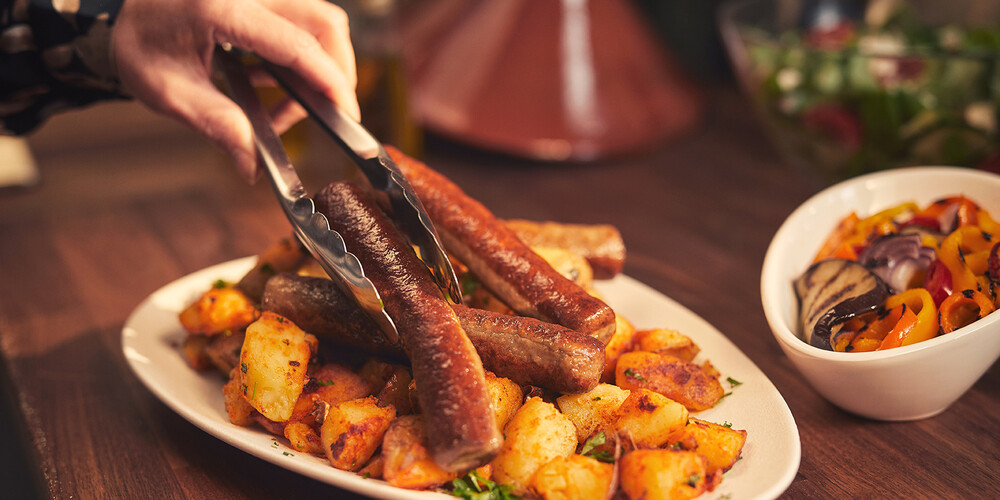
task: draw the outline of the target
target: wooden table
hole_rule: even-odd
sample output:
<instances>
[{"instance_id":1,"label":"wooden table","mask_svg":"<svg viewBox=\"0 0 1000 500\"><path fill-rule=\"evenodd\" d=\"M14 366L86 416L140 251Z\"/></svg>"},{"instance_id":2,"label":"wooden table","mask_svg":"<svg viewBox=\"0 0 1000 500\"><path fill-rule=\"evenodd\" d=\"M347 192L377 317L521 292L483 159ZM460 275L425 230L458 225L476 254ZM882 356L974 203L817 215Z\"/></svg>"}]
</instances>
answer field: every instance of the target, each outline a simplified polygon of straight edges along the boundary
<instances>
[{"instance_id":1,"label":"wooden table","mask_svg":"<svg viewBox=\"0 0 1000 500\"><path fill-rule=\"evenodd\" d=\"M31 138L44 179L33 189L0 192L0 339L3 392L9 406L3 425L1 488L27 497L100 498L339 498L353 495L276 467L223 443L190 424L154 397L129 370L120 348L121 328L128 314L146 296L164 284L206 266L256 253L289 230L265 183L247 188L208 144L176 124L154 117L133 104L110 104L58 117ZM760 307L759 274L767 243L786 215L819 188L782 163L735 91L713 89L707 116L698 130L650 152L595 164L547 165L481 153L436 139L428 143L427 160L500 216L614 224L622 230L629 252L626 272L682 303L720 329L767 374L788 402L799 428L802 447L801 468L785 495L793 498L1000 497L1000 368L994 366L959 402L938 417L911 423L874 422L848 415L825 401L800 377L771 336Z\"/></svg>"}]
</instances>

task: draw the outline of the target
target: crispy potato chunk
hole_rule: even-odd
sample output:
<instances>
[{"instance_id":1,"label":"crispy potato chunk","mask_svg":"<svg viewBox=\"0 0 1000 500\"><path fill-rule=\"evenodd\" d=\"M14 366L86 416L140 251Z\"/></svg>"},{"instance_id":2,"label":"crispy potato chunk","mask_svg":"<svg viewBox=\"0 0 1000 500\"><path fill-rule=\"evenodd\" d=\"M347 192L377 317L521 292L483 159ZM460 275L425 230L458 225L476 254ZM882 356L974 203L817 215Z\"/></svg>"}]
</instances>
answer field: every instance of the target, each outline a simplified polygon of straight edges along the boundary
<instances>
[{"instance_id":1,"label":"crispy potato chunk","mask_svg":"<svg viewBox=\"0 0 1000 500\"><path fill-rule=\"evenodd\" d=\"M682 404L692 411L699 411L711 408L724 395L724 391L718 379L708 374L700 366L669 355L637 351L625 353L619 358L616 368L616 384L622 388L631 389L645 388L659 393Z\"/></svg>"},{"instance_id":2,"label":"crispy potato chunk","mask_svg":"<svg viewBox=\"0 0 1000 500\"><path fill-rule=\"evenodd\" d=\"M532 478L530 485L531 490L545 500L602 500L607 497L608 490L611 484L614 468L613 464L600 462L590 457L575 454L568 457L557 457L539 468Z\"/></svg>"},{"instance_id":3,"label":"crispy potato chunk","mask_svg":"<svg viewBox=\"0 0 1000 500\"><path fill-rule=\"evenodd\" d=\"M593 279L593 271L590 265L586 259L580 255L570 250L562 248L547 246L532 246L531 249L540 256L554 269L568 279L585 288L591 286Z\"/></svg>"},{"instance_id":4,"label":"crispy potato chunk","mask_svg":"<svg viewBox=\"0 0 1000 500\"><path fill-rule=\"evenodd\" d=\"M305 333L290 321L271 312L265 312L259 319L248 327L240 357L242 377L241 388L243 395L252 406L266 418L275 422L282 422L289 419L306 382L306 371L312 348Z\"/></svg>"},{"instance_id":5,"label":"crispy potato chunk","mask_svg":"<svg viewBox=\"0 0 1000 500\"><path fill-rule=\"evenodd\" d=\"M220 288L213 288L207 291L197 300L182 311L179 315L179 320L185 330L192 334L216 335L227 331L240 330L254 321L258 316L259 312L252 301L242 291L225 286Z\"/></svg>"},{"instance_id":6,"label":"crispy potato chunk","mask_svg":"<svg viewBox=\"0 0 1000 500\"><path fill-rule=\"evenodd\" d=\"M395 408L391 406L380 407L374 395L349 401L331 407L324 420L320 434L323 450L333 466L339 469L354 471L365 465L382 442L383 436L396 415Z\"/></svg>"},{"instance_id":7,"label":"crispy potato chunk","mask_svg":"<svg viewBox=\"0 0 1000 500\"><path fill-rule=\"evenodd\" d=\"M290 446L297 451L322 456L324 453L320 437L312 427L300 421L286 423L284 430L284 435L289 441Z\"/></svg>"},{"instance_id":8,"label":"crispy potato chunk","mask_svg":"<svg viewBox=\"0 0 1000 500\"><path fill-rule=\"evenodd\" d=\"M567 457L575 453L577 445L576 429L572 422L558 411L555 406L536 397L531 397L521 406L504 428L505 439L498 455L492 462L494 478L499 483L509 485L515 494L522 495L527 494L532 476L544 464L557 457Z\"/></svg>"},{"instance_id":9,"label":"crispy potato chunk","mask_svg":"<svg viewBox=\"0 0 1000 500\"><path fill-rule=\"evenodd\" d=\"M382 447L383 469L383 477L390 485L408 489L425 489L439 486L456 478L457 474L443 470L433 461L427 449L427 439L422 415L407 415L396 418L390 425L384 436Z\"/></svg>"},{"instance_id":10,"label":"crispy potato chunk","mask_svg":"<svg viewBox=\"0 0 1000 500\"><path fill-rule=\"evenodd\" d=\"M205 351L209 343L209 337L202 334L188 334L185 339L181 349L184 358L193 369L200 372L208 370L213 367L213 363Z\"/></svg>"},{"instance_id":11,"label":"crispy potato chunk","mask_svg":"<svg viewBox=\"0 0 1000 500\"><path fill-rule=\"evenodd\" d=\"M706 470L707 459L693 452L664 449L655 450L636 450L623 455L619 465L620 488L630 500L688 499L693 498L713 489L721 479L721 473L708 474Z\"/></svg>"},{"instance_id":12,"label":"crispy potato chunk","mask_svg":"<svg viewBox=\"0 0 1000 500\"><path fill-rule=\"evenodd\" d=\"M686 361L692 361L696 355L700 352L700 348L690 338L675 330L669 329L651 329L636 332L633 349L640 351L653 352L671 355Z\"/></svg>"},{"instance_id":13,"label":"crispy potato chunk","mask_svg":"<svg viewBox=\"0 0 1000 500\"><path fill-rule=\"evenodd\" d=\"M498 377L490 371L485 372L486 378L487 390L490 396L496 416L498 429L503 429L516 412L521 406L523 399L523 393L521 387L508 378Z\"/></svg>"},{"instance_id":14,"label":"crispy potato chunk","mask_svg":"<svg viewBox=\"0 0 1000 500\"><path fill-rule=\"evenodd\" d=\"M688 418L688 411L684 406L658 393L642 388L632 390L629 396L618 409L615 427L620 435L629 437L637 448L657 448L667 443L669 439L686 425Z\"/></svg>"},{"instance_id":15,"label":"crispy potato chunk","mask_svg":"<svg viewBox=\"0 0 1000 500\"><path fill-rule=\"evenodd\" d=\"M530 246L548 246L568 249L586 258L593 268L595 277L602 279L613 277L623 269L625 257L625 247L620 233L614 226L603 224L570 224L551 222L541 222L518 219L506 220L507 226L515 232L521 240Z\"/></svg>"},{"instance_id":16,"label":"crispy potato chunk","mask_svg":"<svg viewBox=\"0 0 1000 500\"><path fill-rule=\"evenodd\" d=\"M266 282L277 273L294 271L298 268L308 255L294 237L290 238L282 238L259 255L256 265L239 281L236 287L244 292L249 297L255 301L259 301L263 292Z\"/></svg>"},{"instance_id":17,"label":"crispy potato chunk","mask_svg":"<svg viewBox=\"0 0 1000 500\"><path fill-rule=\"evenodd\" d=\"M315 390L316 398L332 406L344 402L364 397L372 394L372 387L369 381L346 366L334 363L326 363L310 373L310 385L315 384Z\"/></svg>"},{"instance_id":18,"label":"crispy potato chunk","mask_svg":"<svg viewBox=\"0 0 1000 500\"><path fill-rule=\"evenodd\" d=\"M252 426L255 422L253 416L255 409L246 400L241 389L241 379L239 369L234 369L230 374L230 378L223 387L224 400L226 412L231 422L236 425L243 426Z\"/></svg>"},{"instance_id":19,"label":"crispy potato chunk","mask_svg":"<svg viewBox=\"0 0 1000 500\"><path fill-rule=\"evenodd\" d=\"M616 331L605 348L605 362L604 371L601 378L602 382L611 383L615 383L615 367L620 356L624 353L631 350L634 342L635 328L626 318L616 313Z\"/></svg>"},{"instance_id":20,"label":"crispy potato chunk","mask_svg":"<svg viewBox=\"0 0 1000 500\"><path fill-rule=\"evenodd\" d=\"M629 391L610 384L599 384L593 389L584 393L569 395L564 395L556 399L556 403L563 414L572 421L576 429L578 443L583 443L597 428L612 428L617 416L618 407L629 397Z\"/></svg>"},{"instance_id":21,"label":"crispy potato chunk","mask_svg":"<svg viewBox=\"0 0 1000 500\"><path fill-rule=\"evenodd\" d=\"M718 470L725 472L733 466L739 458L747 437L747 431L734 429L730 427L692 418L676 437L670 439L682 449L695 452L706 457L708 461L708 473L711 474Z\"/></svg>"}]
</instances>

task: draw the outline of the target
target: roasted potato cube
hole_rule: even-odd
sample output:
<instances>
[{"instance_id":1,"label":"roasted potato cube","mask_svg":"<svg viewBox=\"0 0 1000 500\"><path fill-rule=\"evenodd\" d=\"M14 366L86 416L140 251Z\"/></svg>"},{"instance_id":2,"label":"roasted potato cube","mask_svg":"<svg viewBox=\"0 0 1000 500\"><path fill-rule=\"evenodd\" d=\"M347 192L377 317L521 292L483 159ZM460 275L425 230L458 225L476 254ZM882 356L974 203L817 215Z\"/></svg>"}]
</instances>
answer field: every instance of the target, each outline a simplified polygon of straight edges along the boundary
<instances>
[{"instance_id":1,"label":"roasted potato cube","mask_svg":"<svg viewBox=\"0 0 1000 500\"><path fill-rule=\"evenodd\" d=\"M668 354L687 361L692 361L696 355L700 352L700 348L690 338L675 330L669 329L651 329L636 332L633 349L639 351L654 352L662 354Z\"/></svg>"},{"instance_id":2,"label":"roasted potato cube","mask_svg":"<svg viewBox=\"0 0 1000 500\"><path fill-rule=\"evenodd\" d=\"M383 478L390 484L397 487L411 489L426 489L442 485L456 478L457 474L443 470L434 462L427 450L427 439L422 415L406 415L397 418L391 423L385 434L382 446L383 470Z\"/></svg>"},{"instance_id":3,"label":"roasted potato cube","mask_svg":"<svg viewBox=\"0 0 1000 500\"><path fill-rule=\"evenodd\" d=\"M536 397L531 397L521 406L504 428L505 439L498 455L492 462L494 478L498 483L509 485L515 494L522 495L527 494L532 476L544 464L557 457L568 457L576 451L577 443L576 430L572 422L558 411L555 406Z\"/></svg>"},{"instance_id":4,"label":"roasted potato cube","mask_svg":"<svg viewBox=\"0 0 1000 500\"><path fill-rule=\"evenodd\" d=\"M521 387L508 378L498 377L490 371L485 372L486 378L487 389L491 399L496 416L498 429L503 429L516 412L521 405L523 400L523 393Z\"/></svg>"},{"instance_id":5,"label":"roasted potato cube","mask_svg":"<svg viewBox=\"0 0 1000 500\"><path fill-rule=\"evenodd\" d=\"M706 468L707 459L693 452L664 449L655 450L635 450L624 455L619 464L620 488L630 500L687 499L693 498L713 489L721 479L721 473L708 474Z\"/></svg>"},{"instance_id":6,"label":"roasted potato cube","mask_svg":"<svg viewBox=\"0 0 1000 500\"><path fill-rule=\"evenodd\" d=\"M590 457L575 454L568 457L557 457L539 468L532 478L530 485L531 490L544 500L602 500L606 498L612 479L614 468L613 464L600 462Z\"/></svg>"},{"instance_id":7,"label":"roasted potato cube","mask_svg":"<svg viewBox=\"0 0 1000 500\"><path fill-rule=\"evenodd\" d=\"M321 442L321 438L312 427L302 422L288 422L284 428L284 435L289 442L291 447L300 452L323 456L324 452Z\"/></svg>"},{"instance_id":8,"label":"roasted potato cube","mask_svg":"<svg viewBox=\"0 0 1000 500\"><path fill-rule=\"evenodd\" d=\"M530 246L548 246L568 249L586 258L592 267L595 278L604 279L613 277L621 271L624 265L625 247L620 233L614 226L603 224L570 224L551 222L540 222L516 219L506 221L506 225L516 233L521 240Z\"/></svg>"},{"instance_id":9,"label":"roasted potato cube","mask_svg":"<svg viewBox=\"0 0 1000 500\"><path fill-rule=\"evenodd\" d=\"M255 422L252 416L256 410L246 400L243 395L240 373L237 368L230 373L230 378L223 387L225 409L230 420L233 424L241 426L250 426Z\"/></svg>"},{"instance_id":10,"label":"roasted potato cube","mask_svg":"<svg viewBox=\"0 0 1000 500\"><path fill-rule=\"evenodd\" d=\"M316 398L331 405L335 405L343 402L365 397L372 394L372 387L369 381L346 366L334 363L326 363L310 373L309 383L311 388L315 389Z\"/></svg>"},{"instance_id":11,"label":"roasted potato cube","mask_svg":"<svg viewBox=\"0 0 1000 500\"><path fill-rule=\"evenodd\" d=\"M221 287L215 287L207 291L197 300L182 311L179 315L179 320L186 331L192 334L216 335L224 332L242 329L254 321L258 316L259 312L252 301L241 291L221 284Z\"/></svg>"},{"instance_id":12,"label":"roasted potato cube","mask_svg":"<svg viewBox=\"0 0 1000 500\"><path fill-rule=\"evenodd\" d=\"M260 301L266 282L277 273L295 271L308 256L296 239L292 238L282 238L259 255L257 262L254 267L239 281L236 287L241 290L249 297L255 301Z\"/></svg>"},{"instance_id":13,"label":"roasted potato cube","mask_svg":"<svg viewBox=\"0 0 1000 500\"><path fill-rule=\"evenodd\" d=\"M248 326L240 358L241 362L242 383L240 388L245 398L259 412L270 421L281 422L289 419L306 382L306 373L311 352L311 347L305 333L290 321L271 312L265 312L257 321Z\"/></svg>"},{"instance_id":14,"label":"roasted potato cube","mask_svg":"<svg viewBox=\"0 0 1000 500\"><path fill-rule=\"evenodd\" d=\"M692 411L699 411L711 408L725 393L717 378L711 376L700 366L669 355L636 351L623 354L619 359L616 368L616 384L622 388L631 389L645 388L659 393L682 404Z\"/></svg>"},{"instance_id":15,"label":"roasted potato cube","mask_svg":"<svg viewBox=\"0 0 1000 500\"><path fill-rule=\"evenodd\" d=\"M679 448L697 453L706 457L708 461L708 473L711 474L718 470L725 472L733 466L739 458L747 437L747 431L733 429L729 426L721 425L697 419L691 418L688 423L675 438L671 439Z\"/></svg>"},{"instance_id":16,"label":"roasted potato cube","mask_svg":"<svg viewBox=\"0 0 1000 500\"><path fill-rule=\"evenodd\" d=\"M562 248L547 246L531 246L532 250L541 257L554 269L568 279L585 288L591 286L593 279L593 271L590 265L586 259L580 255L570 250Z\"/></svg>"},{"instance_id":17,"label":"roasted potato cube","mask_svg":"<svg viewBox=\"0 0 1000 500\"><path fill-rule=\"evenodd\" d=\"M575 425L578 443L582 443L598 428L612 428L617 417L616 413L619 407L629 395L629 391L610 384L599 384L593 389L584 393L569 395L564 395L556 399L556 403L563 414Z\"/></svg>"},{"instance_id":18,"label":"roasted potato cube","mask_svg":"<svg viewBox=\"0 0 1000 500\"><path fill-rule=\"evenodd\" d=\"M339 469L354 471L365 465L382 442L385 433L396 414L393 406L380 407L374 395L364 398L347 401L331 407L324 420L320 434L323 450L333 466Z\"/></svg>"},{"instance_id":19,"label":"roasted potato cube","mask_svg":"<svg viewBox=\"0 0 1000 500\"><path fill-rule=\"evenodd\" d=\"M205 351L209 343L209 337L202 334L188 334L185 339L181 349L184 358L192 368L197 371L206 371L213 367L213 363Z\"/></svg>"},{"instance_id":20,"label":"roasted potato cube","mask_svg":"<svg viewBox=\"0 0 1000 500\"><path fill-rule=\"evenodd\" d=\"M611 383L615 383L615 367L620 356L624 353L631 350L634 342L635 327L624 317L620 314L616 314L616 331L605 348L605 362L604 371L601 378L602 382Z\"/></svg>"},{"instance_id":21,"label":"roasted potato cube","mask_svg":"<svg viewBox=\"0 0 1000 500\"><path fill-rule=\"evenodd\" d=\"M383 455L379 454L374 456L356 473L366 478L383 479L383 474L384 460Z\"/></svg>"},{"instance_id":22,"label":"roasted potato cube","mask_svg":"<svg viewBox=\"0 0 1000 500\"><path fill-rule=\"evenodd\" d=\"M639 388L631 391L629 396L618 409L615 427L621 436L627 437L639 448L657 448L667 443L672 435L676 434L686 425L688 418L688 411L684 406L658 393L643 388Z\"/></svg>"}]
</instances>

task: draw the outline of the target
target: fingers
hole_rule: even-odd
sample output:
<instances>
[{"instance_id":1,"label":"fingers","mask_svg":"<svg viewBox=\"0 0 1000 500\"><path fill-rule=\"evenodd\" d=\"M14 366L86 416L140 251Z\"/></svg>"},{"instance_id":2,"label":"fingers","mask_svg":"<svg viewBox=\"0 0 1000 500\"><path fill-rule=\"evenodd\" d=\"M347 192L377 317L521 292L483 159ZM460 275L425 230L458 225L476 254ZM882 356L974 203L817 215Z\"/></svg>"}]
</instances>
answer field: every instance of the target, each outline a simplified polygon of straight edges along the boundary
<instances>
[{"instance_id":1,"label":"fingers","mask_svg":"<svg viewBox=\"0 0 1000 500\"><path fill-rule=\"evenodd\" d=\"M266 59L280 65L288 67L296 72L355 119L360 119L360 111L354 91L356 75L349 76L325 50L315 35L295 24L292 19L288 19L255 2L243 2L244 10L238 15L220 16L217 28L217 42L227 42L241 48L255 52ZM259 28L267 25L267 29Z\"/></svg>"},{"instance_id":2,"label":"fingers","mask_svg":"<svg viewBox=\"0 0 1000 500\"><path fill-rule=\"evenodd\" d=\"M283 134L294 125L307 116L307 111L292 98L285 98L270 110L270 115L272 126L278 135Z\"/></svg>"},{"instance_id":3,"label":"fingers","mask_svg":"<svg viewBox=\"0 0 1000 500\"><path fill-rule=\"evenodd\" d=\"M165 88L170 88L169 98L163 107L164 112L181 120L206 137L229 155L238 173L247 183L254 184L260 175L257 156L253 141L253 132L248 119L239 106L217 90L207 78L203 79L186 77L179 74L163 74Z\"/></svg>"},{"instance_id":4,"label":"fingers","mask_svg":"<svg viewBox=\"0 0 1000 500\"><path fill-rule=\"evenodd\" d=\"M344 73L352 89L357 86L357 71L353 46L350 35L349 20L347 14L341 7L323 0L302 0L291 2L284 0L261 0L274 11L310 32L319 42L325 51L331 56Z\"/></svg>"}]
</instances>

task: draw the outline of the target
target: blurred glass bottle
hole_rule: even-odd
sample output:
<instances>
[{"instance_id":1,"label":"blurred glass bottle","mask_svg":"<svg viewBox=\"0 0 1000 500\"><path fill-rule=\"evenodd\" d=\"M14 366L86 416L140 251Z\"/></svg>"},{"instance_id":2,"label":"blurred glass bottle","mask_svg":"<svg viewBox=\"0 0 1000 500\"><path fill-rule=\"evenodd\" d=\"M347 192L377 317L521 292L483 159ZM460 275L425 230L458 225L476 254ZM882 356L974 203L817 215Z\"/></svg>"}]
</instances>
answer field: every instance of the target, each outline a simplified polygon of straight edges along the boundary
<instances>
[{"instance_id":1,"label":"blurred glass bottle","mask_svg":"<svg viewBox=\"0 0 1000 500\"><path fill-rule=\"evenodd\" d=\"M352 42L356 53L358 80L357 93L362 115L362 124L384 143L393 145L411 156L421 156L423 151L423 134L410 112L409 91L403 64L400 40L396 26L399 4L398 0L335 0L349 15Z\"/></svg>"}]
</instances>

